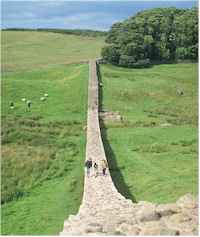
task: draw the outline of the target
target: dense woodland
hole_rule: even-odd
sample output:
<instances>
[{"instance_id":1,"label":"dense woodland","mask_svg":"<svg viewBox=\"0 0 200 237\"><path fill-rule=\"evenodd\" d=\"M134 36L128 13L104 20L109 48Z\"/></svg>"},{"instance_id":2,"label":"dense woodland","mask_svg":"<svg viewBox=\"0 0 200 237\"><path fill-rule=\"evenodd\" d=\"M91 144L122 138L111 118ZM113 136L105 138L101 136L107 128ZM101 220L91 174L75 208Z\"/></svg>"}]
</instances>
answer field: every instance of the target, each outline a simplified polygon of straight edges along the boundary
<instances>
[{"instance_id":1,"label":"dense woodland","mask_svg":"<svg viewBox=\"0 0 200 237\"><path fill-rule=\"evenodd\" d=\"M196 7L189 9L178 9L174 8L157 8L140 12L134 16L122 22L113 24L107 36L106 41L109 45L102 49L102 55L104 60L113 64L128 67L144 67L156 62L172 62L180 60L192 60L196 61L198 58L198 10Z\"/></svg>"},{"instance_id":2,"label":"dense woodland","mask_svg":"<svg viewBox=\"0 0 200 237\"><path fill-rule=\"evenodd\" d=\"M107 34L108 33L104 31L100 31L85 29L65 29L47 28L30 29L28 28L6 28L2 30L11 31L38 31L58 33L65 34L69 34L85 36L91 37L106 36Z\"/></svg>"}]
</instances>

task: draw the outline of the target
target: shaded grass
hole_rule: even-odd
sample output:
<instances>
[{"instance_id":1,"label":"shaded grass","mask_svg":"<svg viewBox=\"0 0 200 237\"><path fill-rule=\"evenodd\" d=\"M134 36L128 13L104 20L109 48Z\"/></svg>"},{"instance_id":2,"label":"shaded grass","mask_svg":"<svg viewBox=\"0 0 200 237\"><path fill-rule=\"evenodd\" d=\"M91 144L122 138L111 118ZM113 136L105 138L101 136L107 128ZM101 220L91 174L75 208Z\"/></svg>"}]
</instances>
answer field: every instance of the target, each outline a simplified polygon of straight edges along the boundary
<instances>
[{"instance_id":1,"label":"shaded grass","mask_svg":"<svg viewBox=\"0 0 200 237\"><path fill-rule=\"evenodd\" d=\"M114 152L116 161L114 167L110 168L116 180L120 180L120 176L122 176L131 194L137 201L142 200L146 200L156 202L169 202L174 201L179 197L187 192L191 192L195 194L198 192L198 163L197 154L198 150L197 146L198 142L197 125L197 64L171 64L169 65L159 65L149 69L129 69L121 68L109 65L101 65L101 71L103 86L103 92L102 105L104 109L114 111L119 111L123 118L122 123L107 122L102 130L104 135L106 129L107 139L107 146L104 142L106 152L108 144ZM177 96L177 90L180 89L184 92L183 96ZM118 185L118 189L123 193L123 186ZM119 172L115 172L115 169L119 169ZM110 156L109 151L106 156Z\"/></svg>"},{"instance_id":2,"label":"shaded grass","mask_svg":"<svg viewBox=\"0 0 200 237\"><path fill-rule=\"evenodd\" d=\"M81 202L83 189L83 165L85 153L85 132L82 128L86 125L87 93L88 65L80 64L75 65L63 66L48 69L29 72L21 72L4 75L2 83L2 92L3 96L2 105L2 194L2 234L57 234L62 230L64 220L68 215L76 212ZM24 97L32 101L32 106L30 111L26 111L26 104L20 100ZM45 93L50 94L46 101L41 102L40 97ZM12 111L9 106L10 101L14 101L15 107Z\"/></svg>"}]
</instances>

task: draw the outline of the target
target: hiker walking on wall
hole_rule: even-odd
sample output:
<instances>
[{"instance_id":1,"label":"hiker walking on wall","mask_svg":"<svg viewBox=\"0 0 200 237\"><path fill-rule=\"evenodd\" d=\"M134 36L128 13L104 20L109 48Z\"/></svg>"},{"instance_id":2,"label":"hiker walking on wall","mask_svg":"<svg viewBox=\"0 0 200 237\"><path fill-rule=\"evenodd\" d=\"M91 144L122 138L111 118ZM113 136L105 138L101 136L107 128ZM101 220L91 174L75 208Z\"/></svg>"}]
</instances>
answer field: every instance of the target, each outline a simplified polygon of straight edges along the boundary
<instances>
[{"instance_id":1,"label":"hiker walking on wall","mask_svg":"<svg viewBox=\"0 0 200 237\"><path fill-rule=\"evenodd\" d=\"M85 165L87 176L88 178L90 175L90 170L92 166L92 160L90 157L87 161L86 159Z\"/></svg>"},{"instance_id":2,"label":"hiker walking on wall","mask_svg":"<svg viewBox=\"0 0 200 237\"><path fill-rule=\"evenodd\" d=\"M94 171L95 179L98 175L98 165L95 161L93 168L94 168Z\"/></svg>"},{"instance_id":3,"label":"hiker walking on wall","mask_svg":"<svg viewBox=\"0 0 200 237\"><path fill-rule=\"evenodd\" d=\"M101 161L102 173L104 177L106 174L106 170L108 167L107 161L104 159Z\"/></svg>"}]
</instances>

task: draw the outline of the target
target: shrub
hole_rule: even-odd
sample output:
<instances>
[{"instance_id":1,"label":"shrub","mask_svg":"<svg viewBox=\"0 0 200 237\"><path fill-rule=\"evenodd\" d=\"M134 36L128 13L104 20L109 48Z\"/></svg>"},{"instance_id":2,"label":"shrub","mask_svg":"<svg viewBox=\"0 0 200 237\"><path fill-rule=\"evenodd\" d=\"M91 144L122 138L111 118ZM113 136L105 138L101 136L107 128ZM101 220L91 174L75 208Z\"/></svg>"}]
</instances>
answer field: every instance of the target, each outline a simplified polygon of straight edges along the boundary
<instances>
[{"instance_id":1,"label":"shrub","mask_svg":"<svg viewBox=\"0 0 200 237\"><path fill-rule=\"evenodd\" d=\"M182 47L180 47L176 49L176 54L178 59L185 59L186 58L187 52L186 48Z\"/></svg>"},{"instance_id":2,"label":"shrub","mask_svg":"<svg viewBox=\"0 0 200 237\"><path fill-rule=\"evenodd\" d=\"M136 61L132 56L122 55L120 56L119 65L122 66L132 68L142 68L149 67L150 65L150 60L148 59L140 60Z\"/></svg>"},{"instance_id":3,"label":"shrub","mask_svg":"<svg viewBox=\"0 0 200 237\"><path fill-rule=\"evenodd\" d=\"M138 68L143 68L151 66L150 65L150 60L149 59L145 59L143 60L138 60L135 64L134 62L133 67Z\"/></svg>"},{"instance_id":4,"label":"shrub","mask_svg":"<svg viewBox=\"0 0 200 237\"><path fill-rule=\"evenodd\" d=\"M133 66L135 63L136 62L133 56L121 55L120 57L119 64L120 66L133 67Z\"/></svg>"}]
</instances>

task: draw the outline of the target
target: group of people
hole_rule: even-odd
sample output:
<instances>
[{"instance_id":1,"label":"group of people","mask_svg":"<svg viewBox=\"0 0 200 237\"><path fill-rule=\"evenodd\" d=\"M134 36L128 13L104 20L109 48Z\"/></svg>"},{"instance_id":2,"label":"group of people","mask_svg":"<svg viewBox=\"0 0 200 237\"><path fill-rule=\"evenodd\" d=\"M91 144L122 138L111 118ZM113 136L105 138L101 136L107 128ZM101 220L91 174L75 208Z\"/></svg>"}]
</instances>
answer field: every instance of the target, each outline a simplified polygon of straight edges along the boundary
<instances>
[{"instance_id":1,"label":"group of people","mask_svg":"<svg viewBox=\"0 0 200 237\"><path fill-rule=\"evenodd\" d=\"M93 173L95 177L96 177L101 174L104 176L106 176L106 171L108 167L107 161L104 159L100 160L100 161L99 165L95 160L94 163L90 157L87 161L86 159L85 165L87 176L88 177L92 176L91 175L91 173Z\"/></svg>"}]
</instances>

